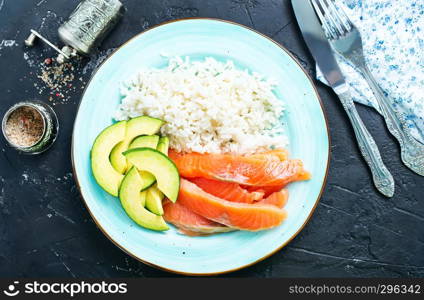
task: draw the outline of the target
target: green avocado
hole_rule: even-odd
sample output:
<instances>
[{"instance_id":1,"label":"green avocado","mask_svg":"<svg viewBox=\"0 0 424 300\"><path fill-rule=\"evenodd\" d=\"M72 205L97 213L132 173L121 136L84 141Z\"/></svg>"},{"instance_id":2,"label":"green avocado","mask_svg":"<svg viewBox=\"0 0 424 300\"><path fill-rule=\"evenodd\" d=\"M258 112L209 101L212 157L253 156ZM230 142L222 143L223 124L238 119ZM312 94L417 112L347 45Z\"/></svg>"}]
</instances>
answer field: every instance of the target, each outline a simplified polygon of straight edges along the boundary
<instances>
[{"instance_id":1,"label":"green avocado","mask_svg":"<svg viewBox=\"0 0 424 300\"><path fill-rule=\"evenodd\" d=\"M140 148L145 147L155 149L158 145L158 144L160 137L157 135L147 135L143 136L140 136L134 139L131 143L128 149Z\"/></svg>"},{"instance_id":2,"label":"green avocado","mask_svg":"<svg viewBox=\"0 0 424 300\"><path fill-rule=\"evenodd\" d=\"M113 148L125 139L126 125L127 121L121 121L110 126L103 130L97 137L91 150L91 166L94 177L97 182L105 191L114 196L118 196L118 192L120 184L124 176L120 173L116 171L109 161L109 156Z\"/></svg>"},{"instance_id":3,"label":"green avocado","mask_svg":"<svg viewBox=\"0 0 424 300\"><path fill-rule=\"evenodd\" d=\"M139 171L139 174L142 180L142 184L141 191L144 191L148 189L154 185L156 181L156 179L151 173L144 171Z\"/></svg>"},{"instance_id":4,"label":"green avocado","mask_svg":"<svg viewBox=\"0 0 424 300\"><path fill-rule=\"evenodd\" d=\"M146 190L147 195L146 200L146 208L153 213L157 215L163 215L164 211L162 205L162 201L164 197L163 193L157 188L157 185L153 185L153 186Z\"/></svg>"},{"instance_id":5,"label":"green avocado","mask_svg":"<svg viewBox=\"0 0 424 300\"><path fill-rule=\"evenodd\" d=\"M128 121L126 126L125 139L120 143L114 147L110 155L110 160L112 165L119 173L124 174L128 169L127 161L122 153L128 149L130 144L137 136L146 135L151 135L156 134L164 123L162 120L146 116L142 116L133 118Z\"/></svg>"},{"instance_id":6,"label":"green avocado","mask_svg":"<svg viewBox=\"0 0 424 300\"><path fill-rule=\"evenodd\" d=\"M134 139L131 143L129 147L129 149L139 148L146 147L156 149L159 140L159 136L155 135L151 135L153 136L140 136ZM151 173L144 171L139 171L139 172L144 184L143 186L143 190L148 188L153 185L156 181L156 179ZM128 166L128 170L133 166L131 163L127 162Z\"/></svg>"},{"instance_id":7,"label":"green avocado","mask_svg":"<svg viewBox=\"0 0 424 300\"><path fill-rule=\"evenodd\" d=\"M141 191L140 194L140 198L139 200L142 206L145 207L147 196L147 191Z\"/></svg>"},{"instance_id":8,"label":"green avocado","mask_svg":"<svg viewBox=\"0 0 424 300\"><path fill-rule=\"evenodd\" d=\"M157 146L157 150L165 154L166 155L168 155L169 143L169 138L165 136L160 138Z\"/></svg>"},{"instance_id":9,"label":"green avocado","mask_svg":"<svg viewBox=\"0 0 424 300\"><path fill-rule=\"evenodd\" d=\"M124 154L128 161L134 165L139 170L146 171L152 174L156 179L158 188L167 198L173 202L177 201L180 183L180 177L176 166L166 155L156 150L149 148L136 148L125 151Z\"/></svg>"},{"instance_id":10,"label":"green avocado","mask_svg":"<svg viewBox=\"0 0 424 300\"><path fill-rule=\"evenodd\" d=\"M143 182L137 170L133 167L127 173L122 181L119 191L119 198L124 209L130 218L139 225L146 228L158 231L164 231L170 229L162 217L149 212L144 206L146 197L146 192L140 192L143 186Z\"/></svg>"},{"instance_id":11,"label":"green avocado","mask_svg":"<svg viewBox=\"0 0 424 300\"><path fill-rule=\"evenodd\" d=\"M146 190L146 208L153 213L157 215L163 215L164 211L162 205L162 200L164 196L162 192L160 192L157 186L152 186ZM134 139L128 148L131 149L145 147L154 149L158 146L159 136L157 135L153 135L149 136L141 136ZM152 176L154 182L156 181L155 177L151 173L144 171L140 171L140 175L142 176L144 181L151 179ZM133 165L128 162L129 168Z\"/></svg>"}]
</instances>

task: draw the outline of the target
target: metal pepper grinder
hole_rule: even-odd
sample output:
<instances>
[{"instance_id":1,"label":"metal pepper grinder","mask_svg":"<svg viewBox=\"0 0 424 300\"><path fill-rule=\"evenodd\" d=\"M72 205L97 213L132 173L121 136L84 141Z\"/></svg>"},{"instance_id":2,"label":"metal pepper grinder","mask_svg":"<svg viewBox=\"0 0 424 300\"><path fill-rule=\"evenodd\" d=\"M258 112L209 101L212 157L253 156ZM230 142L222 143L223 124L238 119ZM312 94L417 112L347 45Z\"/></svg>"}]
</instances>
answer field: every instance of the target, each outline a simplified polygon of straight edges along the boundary
<instances>
[{"instance_id":1,"label":"metal pepper grinder","mask_svg":"<svg viewBox=\"0 0 424 300\"><path fill-rule=\"evenodd\" d=\"M104 38L117 23L123 14L124 10L122 3L118 0L82 0L69 17L67 21L62 24L58 29L58 33L60 38L66 45L60 49L36 31L32 29L30 35L24 43L28 46L32 46L38 37L58 52L57 62L62 63L79 54L86 56L89 55L92 49L99 45Z\"/></svg>"}]
</instances>

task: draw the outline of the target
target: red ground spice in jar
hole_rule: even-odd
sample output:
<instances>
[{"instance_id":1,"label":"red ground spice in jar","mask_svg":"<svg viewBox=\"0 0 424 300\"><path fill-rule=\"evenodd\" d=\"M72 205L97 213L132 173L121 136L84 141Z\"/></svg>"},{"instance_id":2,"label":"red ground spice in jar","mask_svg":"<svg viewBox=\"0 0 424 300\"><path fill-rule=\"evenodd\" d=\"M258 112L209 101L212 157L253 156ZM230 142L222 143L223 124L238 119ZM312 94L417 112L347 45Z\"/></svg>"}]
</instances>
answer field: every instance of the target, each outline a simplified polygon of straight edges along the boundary
<instances>
[{"instance_id":1,"label":"red ground spice in jar","mask_svg":"<svg viewBox=\"0 0 424 300\"><path fill-rule=\"evenodd\" d=\"M45 125L43 119L41 115L35 108L28 106L23 106L18 108L10 114L6 122L5 127L5 133L8 139L11 143L16 145L20 147L29 147L37 143L41 139L44 132Z\"/></svg>"},{"instance_id":2,"label":"red ground spice in jar","mask_svg":"<svg viewBox=\"0 0 424 300\"><path fill-rule=\"evenodd\" d=\"M19 151L26 154L38 154L43 152L50 148L56 139L58 134L59 126L58 120L55 111L47 104L38 100L27 100L15 104L4 114L2 122L2 132L9 145Z\"/></svg>"}]
</instances>

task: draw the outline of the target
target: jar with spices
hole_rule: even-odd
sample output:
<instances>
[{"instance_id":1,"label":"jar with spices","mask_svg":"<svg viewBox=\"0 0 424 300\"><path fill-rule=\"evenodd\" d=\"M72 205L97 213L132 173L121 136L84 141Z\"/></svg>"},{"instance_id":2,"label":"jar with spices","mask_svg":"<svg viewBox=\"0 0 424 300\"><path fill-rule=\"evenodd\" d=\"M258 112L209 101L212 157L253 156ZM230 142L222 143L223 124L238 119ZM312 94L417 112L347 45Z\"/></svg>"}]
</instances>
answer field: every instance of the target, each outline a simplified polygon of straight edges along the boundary
<instances>
[{"instance_id":1,"label":"jar with spices","mask_svg":"<svg viewBox=\"0 0 424 300\"><path fill-rule=\"evenodd\" d=\"M14 148L26 154L39 154L49 149L56 139L59 127L57 117L53 109L47 104L37 100L20 102L12 106L4 115L2 123L2 132L7 142Z\"/></svg>"}]
</instances>

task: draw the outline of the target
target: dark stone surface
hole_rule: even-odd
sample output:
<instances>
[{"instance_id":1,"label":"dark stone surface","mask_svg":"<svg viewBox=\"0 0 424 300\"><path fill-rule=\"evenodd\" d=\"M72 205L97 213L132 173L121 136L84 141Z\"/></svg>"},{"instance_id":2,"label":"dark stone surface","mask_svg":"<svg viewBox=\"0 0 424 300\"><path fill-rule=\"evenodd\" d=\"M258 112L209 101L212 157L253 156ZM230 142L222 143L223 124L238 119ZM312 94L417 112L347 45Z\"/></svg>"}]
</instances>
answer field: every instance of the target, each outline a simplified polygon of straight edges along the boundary
<instances>
[{"instance_id":1,"label":"dark stone surface","mask_svg":"<svg viewBox=\"0 0 424 300\"><path fill-rule=\"evenodd\" d=\"M278 41L292 51L309 73L314 75L314 65L302 40L288 0L190 0L121 0L128 9L125 18L92 58L82 61L77 67L74 87L67 96L68 100L54 100L61 127L59 138L52 149L44 154L33 157L20 155L6 145L4 139L0 138L0 276L49 276L78 277L175 276L142 264L128 256L111 243L98 229L90 217L79 195L72 176L70 157L70 146L73 122L83 87L93 70L107 54L137 33L164 21L186 17L213 17L235 21L254 28ZM251 267L225 276L292 277L361 277L403 277L424 276L424 179L407 170L400 161L398 147L388 134L380 116L369 108L359 107L361 115L380 147L383 157L396 180L396 195L388 200L376 192L371 182L368 170L358 151L350 125L337 99L329 89L317 84L328 118L331 133L332 147L331 167L325 192L310 222L290 244L270 258ZM40 43L33 49L26 49L22 43L31 28L38 29L54 41L58 41L56 30L61 21L72 11L78 1L36 0L0 0L0 40L15 40L19 44L11 47L0 46L0 114L20 99L39 98L47 102L49 90L39 93L42 82L36 77L39 67L35 65L55 53Z\"/></svg>"}]
</instances>

